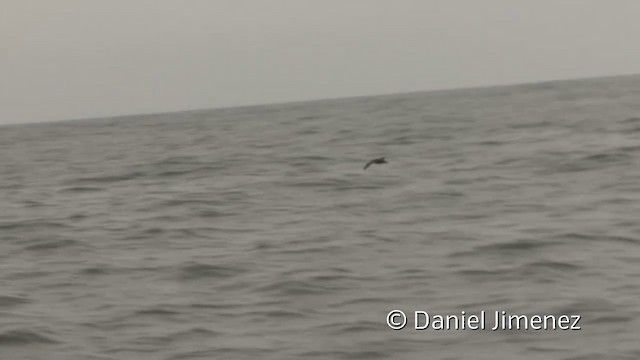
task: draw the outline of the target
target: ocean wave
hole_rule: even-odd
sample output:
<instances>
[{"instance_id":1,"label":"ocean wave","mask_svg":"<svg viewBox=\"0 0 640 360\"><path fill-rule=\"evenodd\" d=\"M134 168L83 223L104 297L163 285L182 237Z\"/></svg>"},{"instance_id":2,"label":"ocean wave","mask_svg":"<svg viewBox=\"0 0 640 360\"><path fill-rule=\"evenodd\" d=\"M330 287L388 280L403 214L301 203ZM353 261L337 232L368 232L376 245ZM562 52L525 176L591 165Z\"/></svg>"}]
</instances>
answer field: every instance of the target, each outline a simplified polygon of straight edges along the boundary
<instances>
[{"instance_id":1,"label":"ocean wave","mask_svg":"<svg viewBox=\"0 0 640 360\"><path fill-rule=\"evenodd\" d=\"M26 297L18 296L4 295L0 295L0 308L5 307L10 307L22 305L29 303L31 301Z\"/></svg>"},{"instance_id":2,"label":"ocean wave","mask_svg":"<svg viewBox=\"0 0 640 360\"><path fill-rule=\"evenodd\" d=\"M179 277L184 280L195 280L204 278L211 279L217 279L233 277L245 272L245 269L235 266L225 266L192 262L190 263L181 265L178 269Z\"/></svg>"},{"instance_id":3,"label":"ocean wave","mask_svg":"<svg viewBox=\"0 0 640 360\"><path fill-rule=\"evenodd\" d=\"M57 344L60 342L51 337L35 331L27 330L7 330L9 331L0 332L0 345L7 346L14 346L19 345L26 346L44 344L44 345L51 344Z\"/></svg>"}]
</instances>

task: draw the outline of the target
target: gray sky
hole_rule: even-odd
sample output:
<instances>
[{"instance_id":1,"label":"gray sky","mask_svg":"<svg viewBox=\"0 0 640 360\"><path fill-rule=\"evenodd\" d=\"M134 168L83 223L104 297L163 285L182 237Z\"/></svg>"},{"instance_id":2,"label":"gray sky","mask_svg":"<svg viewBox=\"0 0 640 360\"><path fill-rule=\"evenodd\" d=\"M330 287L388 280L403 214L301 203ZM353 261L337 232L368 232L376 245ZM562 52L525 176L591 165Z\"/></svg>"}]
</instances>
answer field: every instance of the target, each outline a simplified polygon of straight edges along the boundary
<instances>
[{"instance_id":1,"label":"gray sky","mask_svg":"<svg viewBox=\"0 0 640 360\"><path fill-rule=\"evenodd\" d=\"M40 121L251 104L499 84L632 73L640 73L640 1L636 0L110 0L0 0L0 123Z\"/></svg>"}]
</instances>

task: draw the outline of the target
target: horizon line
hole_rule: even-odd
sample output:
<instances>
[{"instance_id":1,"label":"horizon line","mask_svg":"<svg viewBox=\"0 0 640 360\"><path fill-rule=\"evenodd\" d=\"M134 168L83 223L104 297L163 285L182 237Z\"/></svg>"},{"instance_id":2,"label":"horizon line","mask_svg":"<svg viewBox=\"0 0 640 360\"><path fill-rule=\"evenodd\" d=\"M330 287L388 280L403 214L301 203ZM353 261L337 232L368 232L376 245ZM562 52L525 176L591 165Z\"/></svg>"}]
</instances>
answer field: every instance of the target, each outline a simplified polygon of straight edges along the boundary
<instances>
[{"instance_id":1,"label":"horizon line","mask_svg":"<svg viewBox=\"0 0 640 360\"><path fill-rule=\"evenodd\" d=\"M500 84L445 88L426 90L411 90L389 93L382 93L320 98L247 104L245 105L234 105L215 107L208 107L185 109L165 110L135 113L126 113L109 115L47 120L40 120L0 124L0 127L7 126L13 126L35 124L49 124L67 122L117 119L131 117L143 117L165 115L189 112L197 112L227 110L247 108L276 106L300 104L329 101L352 100L364 98L388 97L402 95L435 93L461 91L466 90L477 90L497 88L504 88L531 85L538 85L559 82L568 82L585 81L612 78L640 76L640 72L623 74L592 76L580 78L564 78L516 83L506 83Z\"/></svg>"}]
</instances>

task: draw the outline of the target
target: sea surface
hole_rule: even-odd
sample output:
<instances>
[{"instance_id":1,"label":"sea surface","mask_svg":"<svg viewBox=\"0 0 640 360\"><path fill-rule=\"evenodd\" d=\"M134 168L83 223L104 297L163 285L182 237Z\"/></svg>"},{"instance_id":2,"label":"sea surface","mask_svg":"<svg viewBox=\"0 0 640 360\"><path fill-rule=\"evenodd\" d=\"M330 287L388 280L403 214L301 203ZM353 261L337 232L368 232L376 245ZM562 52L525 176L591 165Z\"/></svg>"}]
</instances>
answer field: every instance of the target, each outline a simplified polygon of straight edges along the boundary
<instances>
[{"instance_id":1,"label":"sea surface","mask_svg":"<svg viewBox=\"0 0 640 360\"><path fill-rule=\"evenodd\" d=\"M561 359L640 359L640 76L630 76L500 87L342 99L275 105L0 127L0 359L96 360L267 359ZM413 311L444 315L501 311L529 315L581 315L580 330L414 330ZM408 327L396 331L387 326L387 313L398 308L408 315ZM362 169L368 160L384 155L390 163Z\"/></svg>"}]
</instances>

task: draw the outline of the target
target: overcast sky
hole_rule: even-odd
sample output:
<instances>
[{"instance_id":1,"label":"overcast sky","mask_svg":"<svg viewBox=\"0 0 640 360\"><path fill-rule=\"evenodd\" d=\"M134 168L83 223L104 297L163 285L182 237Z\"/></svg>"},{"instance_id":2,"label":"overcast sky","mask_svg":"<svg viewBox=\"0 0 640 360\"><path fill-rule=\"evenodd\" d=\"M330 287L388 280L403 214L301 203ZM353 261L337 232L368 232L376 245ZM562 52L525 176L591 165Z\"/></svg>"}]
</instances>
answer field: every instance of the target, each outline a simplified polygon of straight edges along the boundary
<instances>
[{"instance_id":1,"label":"overcast sky","mask_svg":"<svg viewBox=\"0 0 640 360\"><path fill-rule=\"evenodd\" d=\"M0 124L180 110L375 94L623 74L640 73L640 0L627 0L46 0L0 0Z\"/></svg>"}]
</instances>

